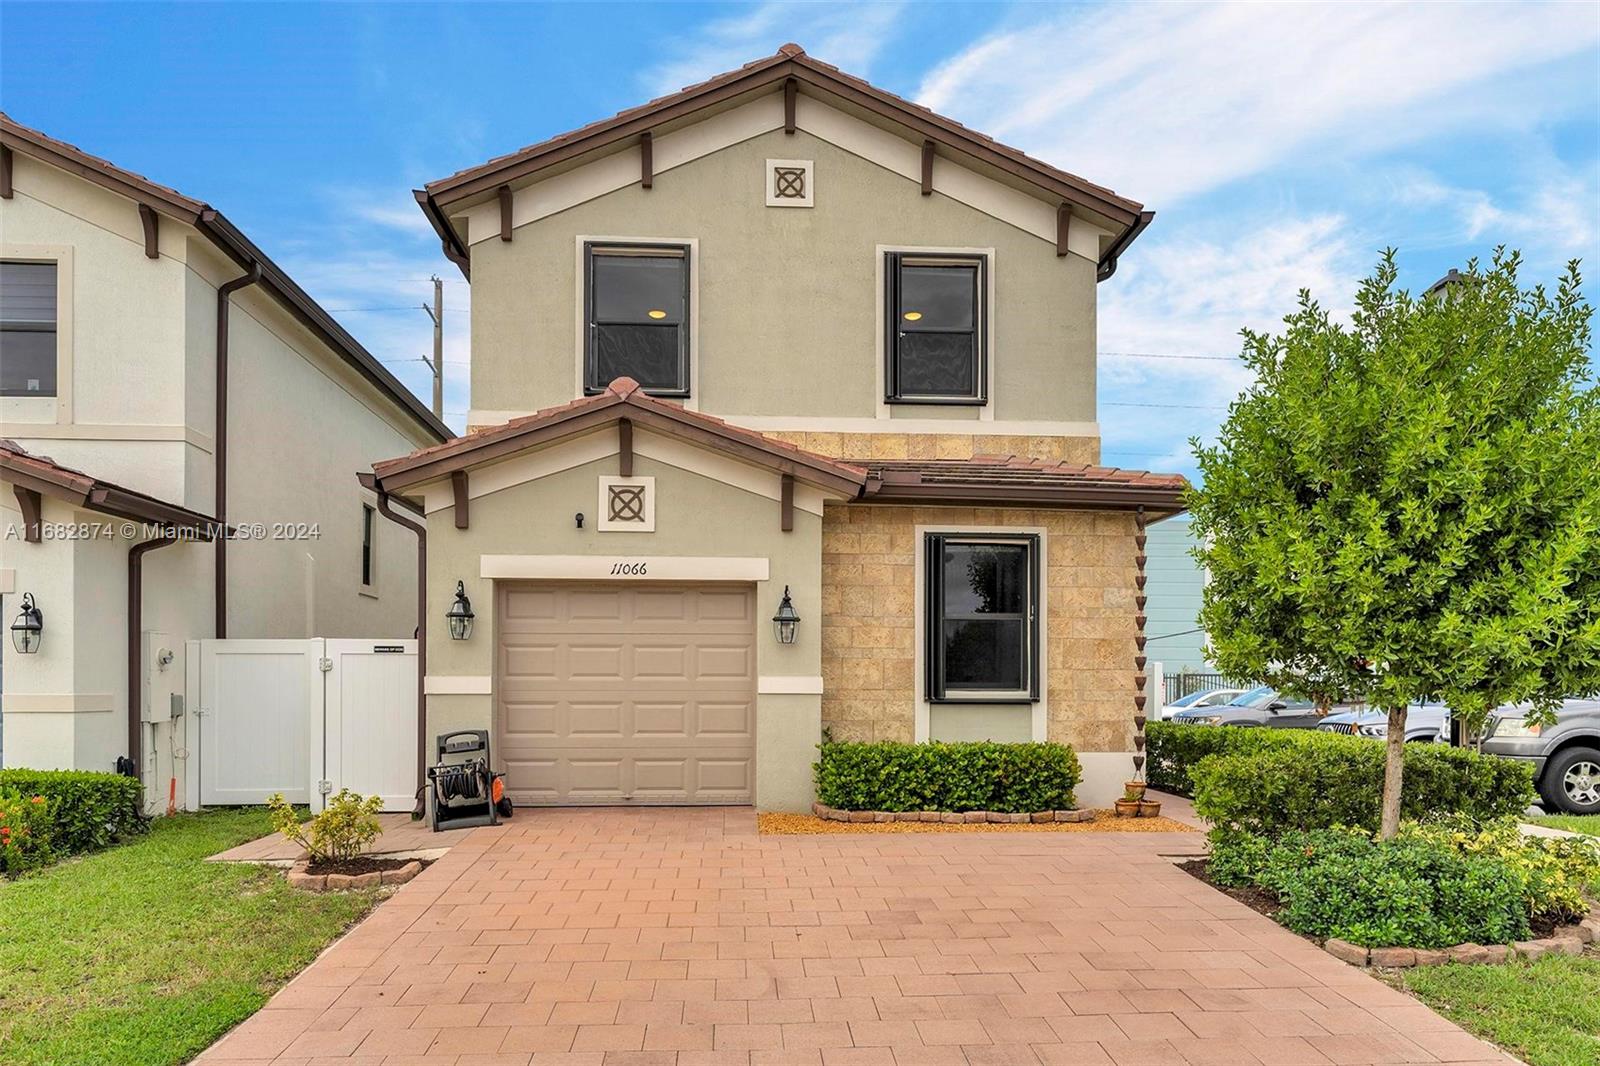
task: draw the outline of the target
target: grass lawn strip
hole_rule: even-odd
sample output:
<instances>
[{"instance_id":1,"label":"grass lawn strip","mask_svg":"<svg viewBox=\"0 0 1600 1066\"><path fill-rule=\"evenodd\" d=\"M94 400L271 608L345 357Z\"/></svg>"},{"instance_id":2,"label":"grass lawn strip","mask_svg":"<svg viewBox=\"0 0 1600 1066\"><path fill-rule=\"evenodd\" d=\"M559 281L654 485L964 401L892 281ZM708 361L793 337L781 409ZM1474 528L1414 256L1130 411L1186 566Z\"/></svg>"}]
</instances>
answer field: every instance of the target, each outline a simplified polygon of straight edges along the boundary
<instances>
[{"instance_id":1,"label":"grass lawn strip","mask_svg":"<svg viewBox=\"0 0 1600 1066\"><path fill-rule=\"evenodd\" d=\"M757 814L759 832L768 835L796 835L892 833L1053 832L1103 833L1108 832L1200 832L1192 826L1163 817L1143 818L1117 818L1108 810L1096 810L1093 822L1053 823L986 823L900 822L840 822L819 818L812 815L770 812Z\"/></svg>"},{"instance_id":2,"label":"grass lawn strip","mask_svg":"<svg viewBox=\"0 0 1600 1066\"><path fill-rule=\"evenodd\" d=\"M1533 1066L1593 1066L1600 1061L1600 953L1592 949L1581 957L1548 956L1531 963L1517 961L1491 967L1454 964L1381 973L1388 982L1418 998L1432 1009L1477 1036L1490 1041Z\"/></svg>"},{"instance_id":3,"label":"grass lawn strip","mask_svg":"<svg viewBox=\"0 0 1600 1066\"><path fill-rule=\"evenodd\" d=\"M375 904L379 893L307 894L289 889L280 870L245 864L203 862L204 857L271 832L265 810L219 811L158 819L147 837L0 886L0 1061L10 1066L68 1066L113 1063L135 1066L182 1063L263 1005L272 993Z\"/></svg>"},{"instance_id":4,"label":"grass lawn strip","mask_svg":"<svg viewBox=\"0 0 1600 1066\"><path fill-rule=\"evenodd\" d=\"M1600 836L1600 815L1548 814L1523 818L1524 821L1557 829L1597 836Z\"/></svg>"}]
</instances>

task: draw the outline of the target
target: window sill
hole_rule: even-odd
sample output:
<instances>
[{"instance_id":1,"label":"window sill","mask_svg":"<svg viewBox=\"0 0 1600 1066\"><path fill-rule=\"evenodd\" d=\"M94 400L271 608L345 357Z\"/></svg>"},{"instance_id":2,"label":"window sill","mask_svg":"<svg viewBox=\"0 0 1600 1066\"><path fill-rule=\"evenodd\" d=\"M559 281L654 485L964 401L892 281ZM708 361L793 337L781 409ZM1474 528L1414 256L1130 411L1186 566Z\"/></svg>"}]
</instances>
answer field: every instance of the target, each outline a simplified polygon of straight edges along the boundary
<instances>
[{"instance_id":1,"label":"window sill","mask_svg":"<svg viewBox=\"0 0 1600 1066\"><path fill-rule=\"evenodd\" d=\"M667 390L640 388L645 395L655 398L688 400L692 395L688 390ZM586 385L582 394L586 397L590 397L602 395L608 390L604 387L598 388Z\"/></svg>"},{"instance_id":2,"label":"window sill","mask_svg":"<svg viewBox=\"0 0 1600 1066\"><path fill-rule=\"evenodd\" d=\"M376 587L372 586L363 586L359 588L358 593L360 596L375 600L380 598Z\"/></svg>"},{"instance_id":3,"label":"window sill","mask_svg":"<svg viewBox=\"0 0 1600 1066\"><path fill-rule=\"evenodd\" d=\"M903 406L944 406L985 407L989 405L987 399L966 397L943 398L927 397L904 397L886 396L883 402L888 405Z\"/></svg>"},{"instance_id":4,"label":"window sill","mask_svg":"<svg viewBox=\"0 0 1600 1066\"><path fill-rule=\"evenodd\" d=\"M924 696L924 702L937 705L956 704L981 705L1020 705L1041 703L1043 698L1024 694L994 694L996 695L954 696L947 695L943 697Z\"/></svg>"}]
</instances>

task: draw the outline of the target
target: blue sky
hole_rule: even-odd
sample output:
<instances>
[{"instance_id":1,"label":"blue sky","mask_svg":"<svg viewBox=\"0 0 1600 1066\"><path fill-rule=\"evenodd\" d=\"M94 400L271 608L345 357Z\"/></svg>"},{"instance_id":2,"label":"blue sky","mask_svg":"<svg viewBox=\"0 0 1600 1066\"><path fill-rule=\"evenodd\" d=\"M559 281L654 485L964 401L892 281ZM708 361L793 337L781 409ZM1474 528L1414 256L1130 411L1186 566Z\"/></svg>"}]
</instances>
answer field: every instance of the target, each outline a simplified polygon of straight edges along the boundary
<instances>
[{"instance_id":1,"label":"blue sky","mask_svg":"<svg viewBox=\"0 0 1600 1066\"><path fill-rule=\"evenodd\" d=\"M467 405L466 285L442 257L409 192L422 183L767 54L785 41L1144 203L1159 215L1100 292L1101 418L1108 464L1193 472L1185 439L1212 434L1244 378L1235 359L1239 327L1271 328L1304 285L1335 310L1348 307L1355 284L1387 244L1400 248L1403 283L1417 287L1501 242L1524 250L1527 278L1549 280L1574 256L1600 271L1600 4L753 4L543 5L521 4L31 4L0 3L0 106L18 120L214 204L244 229L424 398L430 323L420 309L434 272L447 280L447 421L460 428Z\"/></svg>"}]
</instances>

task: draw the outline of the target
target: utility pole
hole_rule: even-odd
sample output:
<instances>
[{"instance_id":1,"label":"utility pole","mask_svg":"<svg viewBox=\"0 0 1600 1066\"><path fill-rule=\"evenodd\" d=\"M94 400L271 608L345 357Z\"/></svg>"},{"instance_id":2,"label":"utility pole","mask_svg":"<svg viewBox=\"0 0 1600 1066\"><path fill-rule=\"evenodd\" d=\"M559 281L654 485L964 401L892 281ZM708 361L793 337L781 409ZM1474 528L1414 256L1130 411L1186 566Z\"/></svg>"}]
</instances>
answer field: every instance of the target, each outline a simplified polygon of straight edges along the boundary
<instances>
[{"instance_id":1,"label":"utility pole","mask_svg":"<svg viewBox=\"0 0 1600 1066\"><path fill-rule=\"evenodd\" d=\"M424 359L433 374L432 410L436 418L442 419L443 411L443 317L444 313L442 280L436 275L431 277L433 288L433 306L421 305L423 310L428 313L433 323L433 341L431 361Z\"/></svg>"}]
</instances>

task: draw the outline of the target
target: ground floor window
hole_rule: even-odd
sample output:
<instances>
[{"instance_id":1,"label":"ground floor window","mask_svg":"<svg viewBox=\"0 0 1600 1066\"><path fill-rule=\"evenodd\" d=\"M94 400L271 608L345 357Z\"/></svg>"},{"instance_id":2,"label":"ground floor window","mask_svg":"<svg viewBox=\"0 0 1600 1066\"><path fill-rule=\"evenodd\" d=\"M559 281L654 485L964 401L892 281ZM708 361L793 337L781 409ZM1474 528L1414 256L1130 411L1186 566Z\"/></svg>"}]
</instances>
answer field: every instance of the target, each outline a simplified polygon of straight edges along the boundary
<instances>
[{"instance_id":1,"label":"ground floor window","mask_svg":"<svg viewBox=\"0 0 1600 1066\"><path fill-rule=\"evenodd\" d=\"M983 702L1036 701L1039 697L1039 537L1033 534L1015 535L928 533L925 540L926 608L926 689L929 700Z\"/></svg>"}]
</instances>

